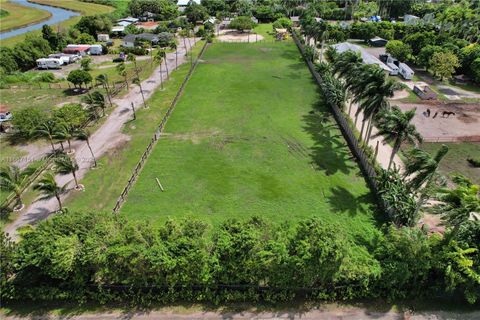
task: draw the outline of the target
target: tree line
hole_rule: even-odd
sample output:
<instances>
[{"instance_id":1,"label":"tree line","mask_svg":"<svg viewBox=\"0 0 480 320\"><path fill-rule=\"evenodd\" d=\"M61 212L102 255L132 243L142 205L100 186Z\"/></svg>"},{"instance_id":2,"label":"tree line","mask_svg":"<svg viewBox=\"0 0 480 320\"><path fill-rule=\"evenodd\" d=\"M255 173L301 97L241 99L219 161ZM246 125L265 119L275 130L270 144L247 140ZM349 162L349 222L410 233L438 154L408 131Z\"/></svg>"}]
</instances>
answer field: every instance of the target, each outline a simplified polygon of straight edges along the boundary
<instances>
[{"instance_id":1,"label":"tree line","mask_svg":"<svg viewBox=\"0 0 480 320\"><path fill-rule=\"evenodd\" d=\"M385 227L384 232L376 232L369 240L352 237L344 227L313 218L293 223L276 224L254 217L244 221L229 220L216 227L195 219L169 220L156 227L147 222L129 221L124 217L107 213L65 212L39 224L35 229L24 233L23 240L14 244L2 233L0 240L2 301L20 300L85 302L91 300L102 302L126 301L135 304L182 301L205 301L217 303L239 301L259 301L276 302L302 298L313 300L344 300L364 298L386 298L390 300L436 296L452 297L461 294L472 304L478 299L480 292L479 258L480 226L472 222L463 225L455 232L448 231L444 237L428 236L426 232L417 228L403 228Z\"/></svg>"}]
</instances>

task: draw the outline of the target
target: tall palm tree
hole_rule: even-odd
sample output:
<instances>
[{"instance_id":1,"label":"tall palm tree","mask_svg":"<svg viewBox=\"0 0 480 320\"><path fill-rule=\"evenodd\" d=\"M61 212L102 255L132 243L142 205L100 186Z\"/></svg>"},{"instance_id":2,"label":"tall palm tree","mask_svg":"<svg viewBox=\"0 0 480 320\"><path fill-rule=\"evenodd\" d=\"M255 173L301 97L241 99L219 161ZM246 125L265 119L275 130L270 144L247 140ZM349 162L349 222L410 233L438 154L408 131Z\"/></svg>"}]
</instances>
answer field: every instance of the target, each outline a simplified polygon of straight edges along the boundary
<instances>
[{"instance_id":1,"label":"tall palm tree","mask_svg":"<svg viewBox=\"0 0 480 320\"><path fill-rule=\"evenodd\" d=\"M148 108L147 107L143 91L141 84L141 80L137 77L135 77L132 81L132 83L138 85L140 89L140 91L142 98L144 106L144 108Z\"/></svg>"},{"instance_id":2,"label":"tall palm tree","mask_svg":"<svg viewBox=\"0 0 480 320\"><path fill-rule=\"evenodd\" d=\"M91 154L94 161L94 167L98 166L97 165L97 161L90 144L90 139L91 133L88 131L84 129L77 129L74 134L74 136L80 140L84 141L86 142Z\"/></svg>"},{"instance_id":3,"label":"tall palm tree","mask_svg":"<svg viewBox=\"0 0 480 320\"><path fill-rule=\"evenodd\" d=\"M17 208L22 206L21 192L22 194L22 188L26 180L31 172L27 169L22 171L19 167L13 165L5 167L0 169L0 190L2 191L15 193L16 203Z\"/></svg>"},{"instance_id":4,"label":"tall palm tree","mask_svg":"<svg viewBox=\"0 0 480 320\"><path fill-rule=\"evenodd\" d=\"M159 76L161 84L161 89L165 88L163 86L162 68L162 64L164 60L163 55L162 56L161 51L157 51L156 56L155 54L154 61L155 61L159 63Z\"/></svg>"},{"instance_id":5,"label":"tall palm tree","mask_svg":"<svg viewBox=\"0 0 480 320\"><path fill-rule=\"evenodd\" d=\"M448 148L446 145L442 145L433 158L428 152L418 149L413 149L407 154L407 158L404 175L410 178L408 182L408 187L412 190L420 190L420 195L417 207L417 211L419 211L427 197L427 194L433 183L438 177L438 169L441 161L448 152Z\"/></svg>"},{"instance_id":6,"label":"tall palm tree","mask_svg":"<svg viewBox=\"0 0 480 320\"><path fill-rule=\"evenodd\" d=\"M53 152L56 152L53 140L55 133L57 129L57 125L54 120L50 119L48 119L39 125L35 130L36 135L45 138L50 142L52 149Z\"/></svg>"},{"instance_id":7,"label":"tall palm tree","mask_svg":"<svg viewBox=\"0 0 480 320\"><path fill-rule=\"evenodd\" d=\"M399 150L403 142L419 143L422 141L422 137L414 125L410 123L415 115L416 109L412 109L403 113L396 105L391 110L387 110L381 113L378 122L379 131L377 136L383 136L387 142L393 142L393 147L388 166L389 170L395 155Z\"/></svg>"},{"instance_id":8,"label":"tall palm tree","mask_svg":"<svg viewBox=\"0 0 480 320\"><path fill-rule=\"evenodd\" d=\"M165 62L165 67L167 75L167 79L169 76L169 72L167 59L167 55L165 50L159 50L159 52L157 54L161 56Z\"/></svg>"},{"instance_id":9,"label":"tall palm tree","mask_svg":"<svg viewBox=\"0 0 480 320\"><path fill-rule=\"evenodd\" d=\"M55 160L56 169L57 173L64 175L68 174L72 174L74 179L76 189L79 189L78 181L76 176L76 172L79 168L79 167L76 161L66 155L62 155L58 157Z\"/></svg>"},{"instance_id":10,"label":"tall palm tree","mask_svg":"<svg viewBox=\"0 0 480 320\"><path fill-rule=\"evenodd\" d=\"M59 206L59 210L63 209L61 200L60 195L65 192L66 186L60 187L55 180L54 176L50 173L47 173L40 179L36 185L34 185L34 190L41 192L42 196L39 200L45 200L50 199L54 197L57 199Z\"/></svg>"},{"instance_id":11,"label":"tall palm tree","mask_svg":"<svg viewBox=\"0 0 480 320\"><path fill-rule=\"evenodd\" d=\"M170 42L169 47L173 50L175 50L175 69L179 68L178 67L178 49L177 44L175 39L174 39Z\"/></svg>"},{"instance_id":12,"label":"tall palm tree","mask_svg":"<svg viewBox=\"0 0 480 320\"><path fill-rule=\"evenodd\" d=\"M96 77L97 84L98 83L100 83L104 88L106 92L107 97L111 108L113 105L111 99L111 93L110 88L108 82L108 76L105 74L101 74Z\"/></svg>"},{"instance_id":13,"label":"tall palm tree","mask_svg":"<svg viewBox=\"0 0 480 320\"><path fill-rule=\"evenodd\" d=\"M67 141L70 153L72 150L71 145L71 141L74 137L74 135L75 127L71 125L63 123L62 123L57 126L57 127L56 131L54 135L55 138L60 140L61 141Z\"/></svg>"},{"instance_id":14,"label":"tall palm tree","mask_svg":"<svg viewBox=\"0 0 480 320\"><path fill-rule=\"evenodd\" d=\"M126 69L125 63L123 61L116 66L116 70L119 75L123 77L124 77L124 81L126 85L127 90L129 90L128 77L128 73Z\"/></svg>"}]
</instances>

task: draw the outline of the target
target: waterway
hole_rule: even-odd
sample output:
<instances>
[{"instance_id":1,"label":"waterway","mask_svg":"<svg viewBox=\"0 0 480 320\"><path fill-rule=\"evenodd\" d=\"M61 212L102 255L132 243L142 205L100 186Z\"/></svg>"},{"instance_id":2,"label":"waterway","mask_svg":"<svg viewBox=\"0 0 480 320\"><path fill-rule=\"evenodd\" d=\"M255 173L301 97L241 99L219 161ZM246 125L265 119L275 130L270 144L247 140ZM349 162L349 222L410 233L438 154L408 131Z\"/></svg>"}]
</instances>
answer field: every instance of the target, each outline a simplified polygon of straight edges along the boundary
<instances>
[{"instance_id":1,"label":"waterway","mask_svg":"<svg viewBox=\"0 0 480 320\"><path fill-rule=\"evenodd\" d=\"M0 33L0 40L2 40L28 32L41 29L43 25L54 25L71 18L72 17L81 15L80 13L60 8L48 6L40 4L35 3L31 3L26 0L9 0L12 2L24 6L32 7L50 12L51 15L49 19L44 21L16 29Z\"/></svg>"}]
</instances>

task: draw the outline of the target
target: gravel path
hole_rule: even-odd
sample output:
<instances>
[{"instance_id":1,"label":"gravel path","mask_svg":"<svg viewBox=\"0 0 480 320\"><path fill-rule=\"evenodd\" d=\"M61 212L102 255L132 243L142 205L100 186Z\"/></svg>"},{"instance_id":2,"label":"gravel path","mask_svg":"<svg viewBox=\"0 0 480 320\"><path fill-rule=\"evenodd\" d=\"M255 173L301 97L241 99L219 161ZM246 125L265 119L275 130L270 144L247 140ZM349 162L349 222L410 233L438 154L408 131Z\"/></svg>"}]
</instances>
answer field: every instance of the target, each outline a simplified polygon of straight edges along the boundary
<instances>
[{"instance_id":1,"label":"gravel path","mask_svg":"<svg viewBox=\"0 0 480 320\"><path fill-rule=\"evenodd\" d=\"M104 124L90 137L90 144L96 157L99 158L109 150L116 147L129 139L129 136L122 133L122 129L125 123L132 118L131 102L133 102L137 109L143 106L142 98L138 86L132 85L129 93L119 99L113 99L112 102L117 106L108 117ZM20 213L19 217L12 223L6 226L5 230L14 240L19 239L16 230L20 227L29 224L34 224L46 218L53 212L58 210L58 201L53 197L52 199L34 202ZM76 175L80 181L91 168L93 163L90 152L85 142L79 141L75 141L72 145L75 150L75 157L78 163L79 168ZM149 78L142 82L145 99L148 99L160 85L159 72L159 67L157 67ZM68 191L61 198L64 200L71 192L81 192L73 189L74 184L72 175L58 175L54 178L60 186L67 185ZM183 45L183 41L178 42L182 45L178 47L178 63L179 65L185 62L185 53L191 48L187 42L186 49ZM175 70L175 53L169 53L167 56L168 70ZM162 76L164 80L167 77L164 65L162 68ZM44 154L50 151L50 147L44 149ZM190 41L193 45L199 38ZM36 155L41 157L41 152Z\"/></svg>"}]
</instances>

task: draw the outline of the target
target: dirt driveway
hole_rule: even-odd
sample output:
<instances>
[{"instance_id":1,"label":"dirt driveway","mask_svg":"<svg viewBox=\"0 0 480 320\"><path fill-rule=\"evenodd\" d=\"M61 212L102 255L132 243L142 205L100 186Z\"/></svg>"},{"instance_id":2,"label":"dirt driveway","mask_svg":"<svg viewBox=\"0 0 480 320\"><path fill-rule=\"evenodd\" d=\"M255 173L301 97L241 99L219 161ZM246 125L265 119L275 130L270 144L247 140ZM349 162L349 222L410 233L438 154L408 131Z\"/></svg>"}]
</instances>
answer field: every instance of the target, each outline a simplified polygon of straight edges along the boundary
<instances>
[{"instance_id":1,"label":"dirt driveway","mask_svg":"<svg viewBox=\"0 0 480 320\"><path fill-rule=\"evenodd\" d=\"M225 29L220 31L220 35L217 38L218 41L223 42L256 42L264 39L265 38L261 35L253 33L244 32L240 32L235 30L229 29Z\"/></svg>"}]
</instances>

